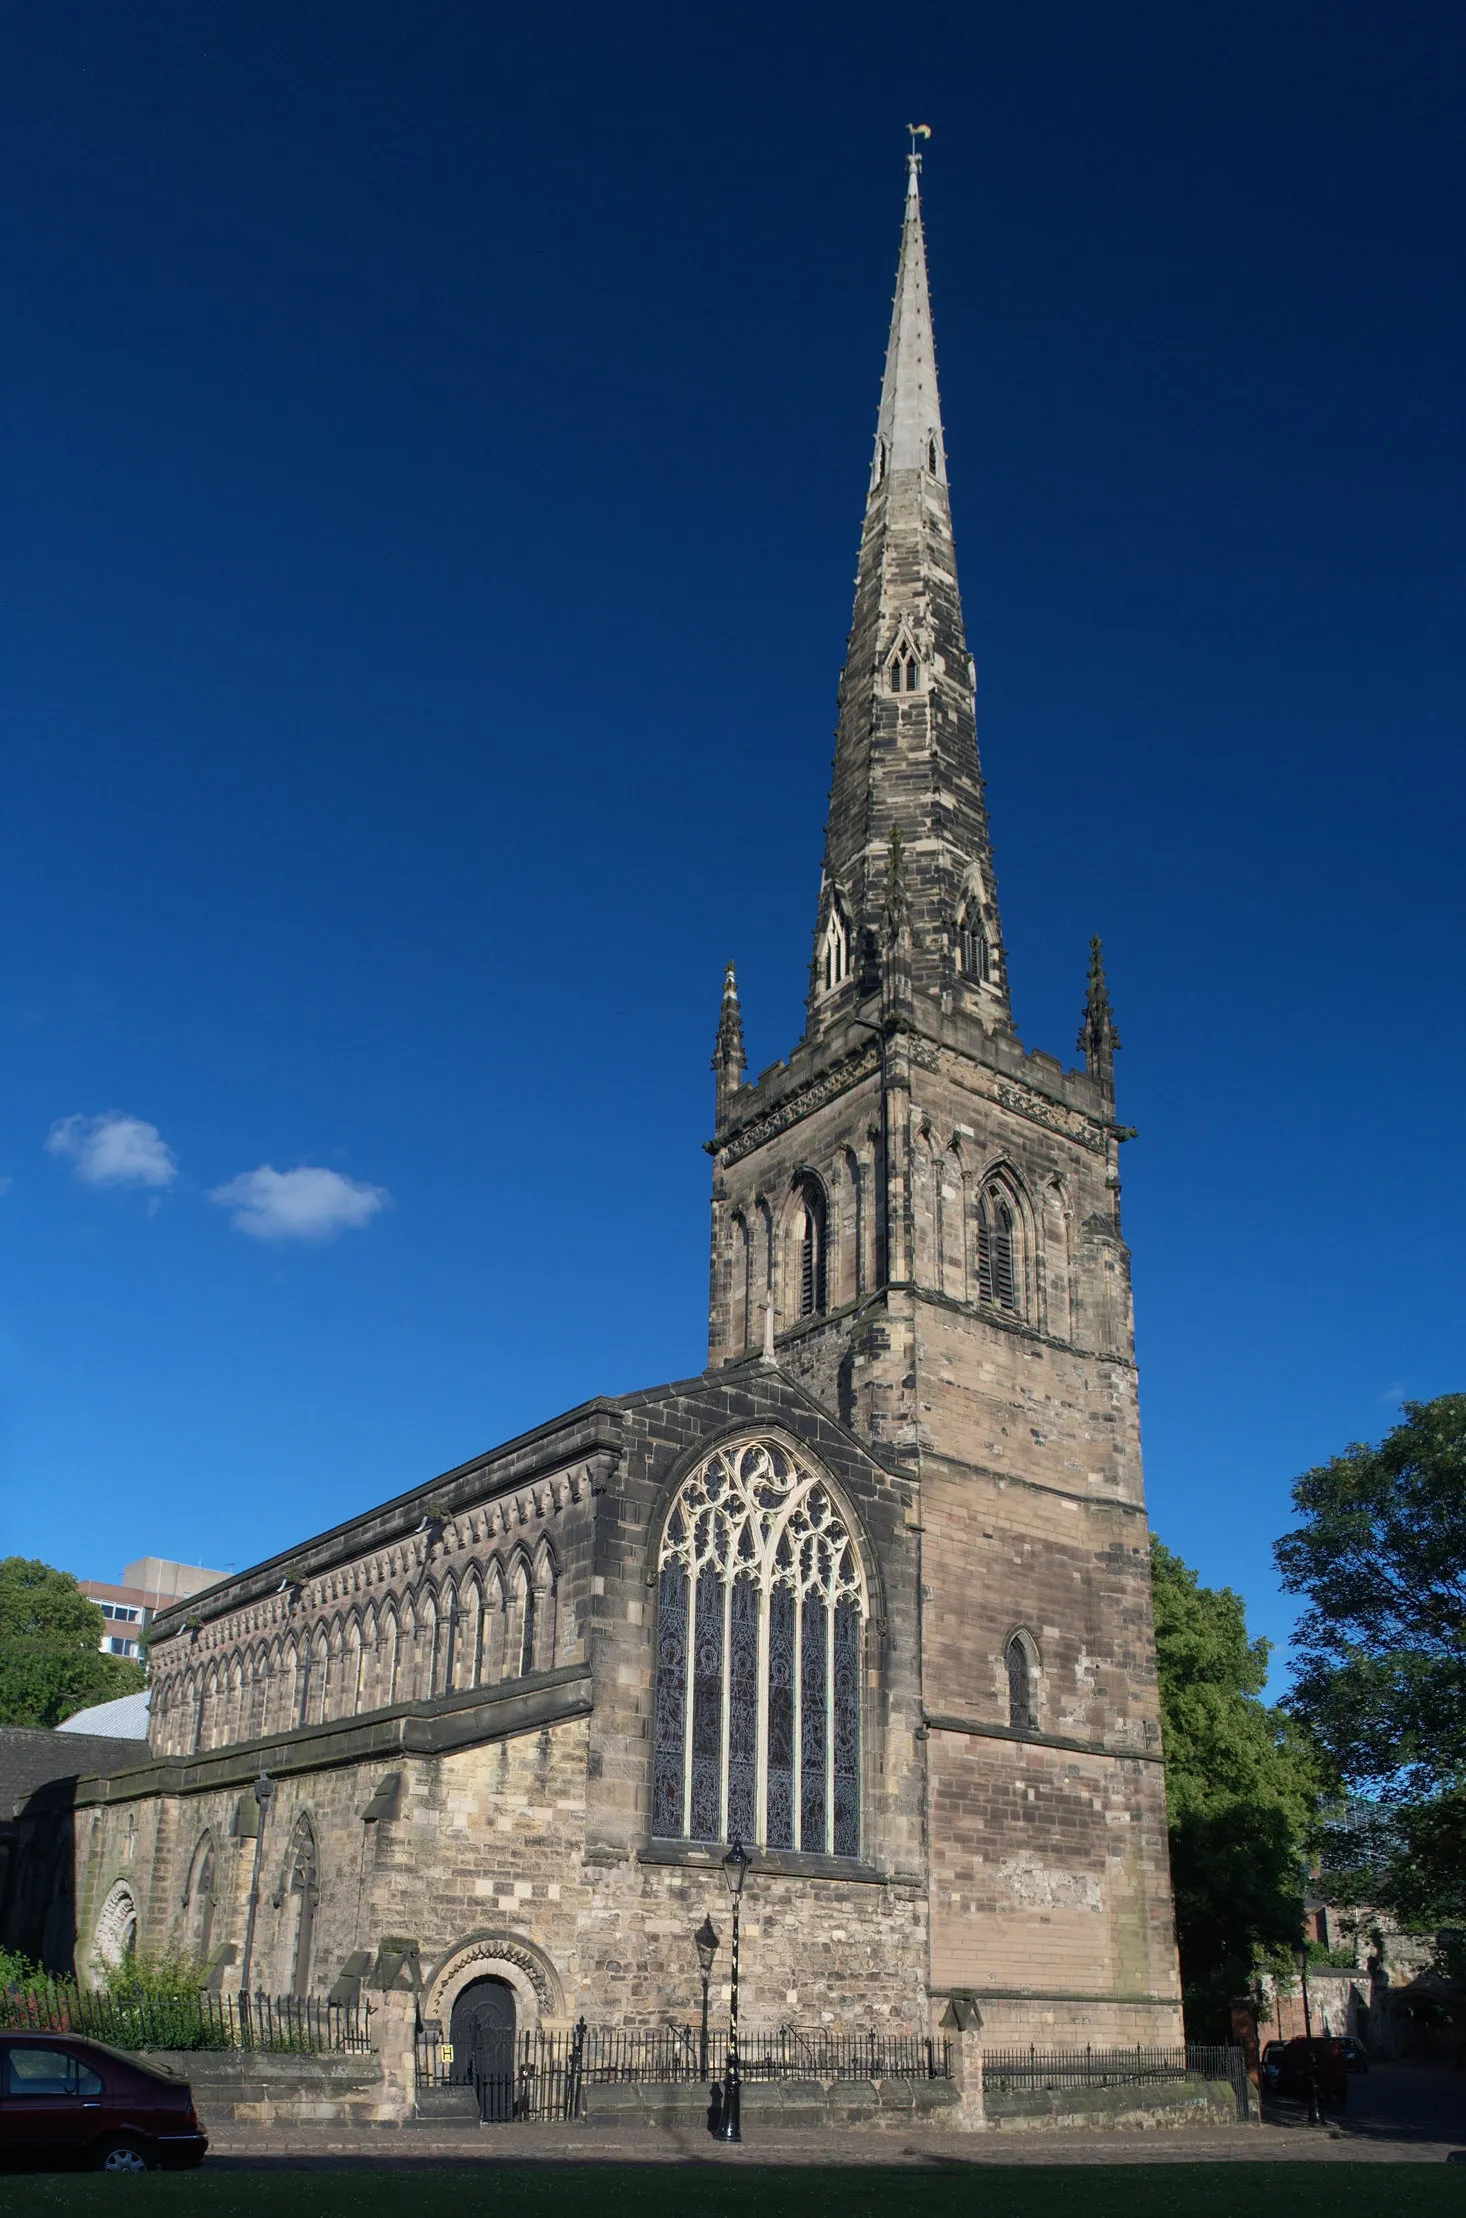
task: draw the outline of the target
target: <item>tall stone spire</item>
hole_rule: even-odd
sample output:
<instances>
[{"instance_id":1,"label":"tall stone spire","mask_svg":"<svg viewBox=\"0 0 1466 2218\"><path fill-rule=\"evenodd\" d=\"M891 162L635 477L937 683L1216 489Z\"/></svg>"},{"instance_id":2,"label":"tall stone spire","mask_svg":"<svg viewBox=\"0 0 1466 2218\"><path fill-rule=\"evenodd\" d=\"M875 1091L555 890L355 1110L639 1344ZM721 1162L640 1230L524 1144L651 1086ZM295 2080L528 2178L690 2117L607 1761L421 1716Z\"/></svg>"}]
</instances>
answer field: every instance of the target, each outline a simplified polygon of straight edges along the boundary
<instances>
[{"instance_id":1,"label":"tall stone spire","mask_svg":"<svg viewBox=\"0 0 1466 2218\"><path fill-rule=\"evenodd\" d=\"M915 1008L960 1008L992 1031L1010 1026L1005 966L976 737L973 666L968 654L956 573L919 187L921 157L910 155L899 265L857 577L854 613L840 689L836 752L811 979L809 1033L818 1036L878 986L884 955L885 870L893 831L901 832L910 932L910 959Z\"/></svg>"}]
</instances>

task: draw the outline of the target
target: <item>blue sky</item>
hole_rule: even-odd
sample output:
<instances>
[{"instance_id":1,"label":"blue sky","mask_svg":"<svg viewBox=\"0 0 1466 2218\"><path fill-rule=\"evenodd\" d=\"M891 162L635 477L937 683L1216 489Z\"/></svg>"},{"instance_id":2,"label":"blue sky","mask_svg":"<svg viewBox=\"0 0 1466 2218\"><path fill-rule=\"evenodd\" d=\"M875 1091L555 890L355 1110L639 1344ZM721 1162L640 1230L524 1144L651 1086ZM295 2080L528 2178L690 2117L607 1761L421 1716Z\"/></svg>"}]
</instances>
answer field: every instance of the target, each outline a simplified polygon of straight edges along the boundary
<instances>
[{"instance_id":1,"label":"blue sky","mask_svg":"<svg viewBox=\"0 0 1466 2218\"><path fill-rule=\"evenodd\" d=\"M1463 504L1462 15L1454 6L1056 4L689 10L334 4L42 4L11 9L0 101L0 595L0 1178L0 1545L106 1578L142 1552L243 1566L586 1398L692 1373L704 1358L710 1049L723 960L738 958L753 1067L785 1054L799 1031L841 656L896 252L906 120L928 120L927 227L957 530L1017 1020L1024 1041L1071 1058L1091 931L1103 932L1124 1048L1120 1069L1150 1497L1156 1529L1279 1639L1292 1621L1269 1558L1298 1470L1391 1424L1400 1400L1461 1388Z\"/></svg>"}]
</instances>

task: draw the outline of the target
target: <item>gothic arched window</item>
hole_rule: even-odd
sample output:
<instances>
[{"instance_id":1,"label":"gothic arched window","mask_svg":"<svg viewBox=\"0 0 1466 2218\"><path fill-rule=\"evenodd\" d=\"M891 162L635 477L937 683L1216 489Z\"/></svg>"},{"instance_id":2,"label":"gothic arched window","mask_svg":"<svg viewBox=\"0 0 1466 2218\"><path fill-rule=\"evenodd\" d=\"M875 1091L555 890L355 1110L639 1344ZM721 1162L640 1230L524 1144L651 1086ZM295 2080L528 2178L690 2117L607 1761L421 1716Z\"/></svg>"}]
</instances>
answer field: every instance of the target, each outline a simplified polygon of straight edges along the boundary
<instances>
[{"instance_id":1,"label":"gothic arched window","mask_svg":"<svg viewBox=\"0 0 1466 2218\"><path fill-rule=\"evenodd\" d=\"M1025 1313L1026 1276L1023 1246L1023 1224L1017 1198L1002 1177L986 1180L979 1195L977 1210L977 1274L980 1301L1015 1317Z\"/></svg>"},{"instance_id":2,"label":"gothic arched window","mask_svg":"<svg viewBox=\"0 0 1466 2218\"><path fill-rule=\"evenodd\" d=\"M903 632L887 664L888 686L893 693L912 692L918 690L920 665L916 650L908 635Z\"/></svg>"},{"instance_id":3,"label":"gothic arched window","mask_svg":"<svg viewBox=\"0 0 1466 2218\"><path fill-rule=\"evenodd\" d=\"M975 900L968 903L963 912L959 927L959 960L962 973L968 978L985 983L990 981L992 972L991 948L985 927L980 904Z\"/></svg>"},{"instance_id":4,"label":"gothic arched window","mask_svg":"<svg viewBox=\"0 0 1466 2218\"><path fill-rule=\"evenodd\" d=\"M776 1440L760 1438L725 1447L706 1459L681 1486L665 1526L660 1555L652 1829L655 1836L715 1842L737 1838L749 1845L855 1858L860 1852L860 1698L866 1594L852 1527L822 1475Z\"/></svg>"},{"instance_id":5,"label":"gothic arched window","mask_svg":"<svg viewBox=\"0 0 1466 2218\"><path fill-rule=\"evenodd\" d=\"M1037 1660L1032 1641L1026 1633L1018 1631L1009 1639L1005 1652L1009 1705L1009 1725L1016 1729L1029 1730L1037 1728Z\"/></svg>"},{"instance_id":6,"label":"gothic arched window","mask_svg":"<svg viewBox=\"0 0 1466 2218\"><path fill-rule=\"evenodd\" d=\"M832 898L821 946L820 971L825 992L832 991L846 980L850 972L851 939L850 927L837 898Z\"/></svg>"},{"instance_id":7,"label":"gothic arched window","mask_svg":"<svg viewBox=\"0 0 1466 2218\"><path fill-rule=\"evenodd\" d=\"M938 472L938 451L935 436L930 436L928 442L927 458L929 473L935 476Z\"/></svg>"},{"instance_id":8,"label":"gothic arched window","mask_svg":"<svg viewBox=\"0 0 1466 2218\"><path fill-rule=\"evenodd\" d=\"M792 1259L795 1277L795 1313L800 1319L824 1313L826 1306L827 1265L826 1260L826 1208L824 1192L817 1178L805 1175L796 1186L792 1223Z\"/></svg>"}]
</instances>

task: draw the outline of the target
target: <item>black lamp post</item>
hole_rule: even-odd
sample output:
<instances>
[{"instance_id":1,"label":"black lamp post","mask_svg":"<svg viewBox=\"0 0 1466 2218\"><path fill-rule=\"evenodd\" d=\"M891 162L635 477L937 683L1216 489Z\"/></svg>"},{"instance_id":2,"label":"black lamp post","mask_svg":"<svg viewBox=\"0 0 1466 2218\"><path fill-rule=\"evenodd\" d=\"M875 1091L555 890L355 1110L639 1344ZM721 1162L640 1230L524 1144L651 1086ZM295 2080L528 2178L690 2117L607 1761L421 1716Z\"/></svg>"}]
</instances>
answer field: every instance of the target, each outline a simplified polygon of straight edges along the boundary
<instances>
[{"instance_id":1,"label":"black lamp post","mask_svg":"<svg viewBox=\"0 0 1466 2218\"><path fill-rule=\"evenodd\" d=\"M702 2002L699 2060L699 2077L705 2083L708 2078L709 1991L710 1972L721 1939L708 1916L704 1920L693 1936L701 1973Z\"/></svg>"},{"instance_id":2,"label":"black lamp post","mask_svg":"<svg viewBox=\"0 0 1466 2218\"><path fill-rule=\"evenodd\" d=\"M722 1863L732 1900L731 1975L729 2036L720 2130L720 2138L728 2142L741 2142L741 2086L738 2044L740 1905L749 1859L739 1840L735 1837Z\"/></svg>"},{"instance_id":3,"label":"black lamp post","mask_svg":"<svg viewBox=\"0 0 1466 2218\"><path fill-rule=\"evenodd\" d=\"M1308 1979L1308 1945L1306 1939L1300 1946L1300 1964L1305 2030L1308 2062L1309 2123L1316 2125L1320 2123L1320 2111L1316 2053L1313 2042Z\"/></svg>"}]
</instances>

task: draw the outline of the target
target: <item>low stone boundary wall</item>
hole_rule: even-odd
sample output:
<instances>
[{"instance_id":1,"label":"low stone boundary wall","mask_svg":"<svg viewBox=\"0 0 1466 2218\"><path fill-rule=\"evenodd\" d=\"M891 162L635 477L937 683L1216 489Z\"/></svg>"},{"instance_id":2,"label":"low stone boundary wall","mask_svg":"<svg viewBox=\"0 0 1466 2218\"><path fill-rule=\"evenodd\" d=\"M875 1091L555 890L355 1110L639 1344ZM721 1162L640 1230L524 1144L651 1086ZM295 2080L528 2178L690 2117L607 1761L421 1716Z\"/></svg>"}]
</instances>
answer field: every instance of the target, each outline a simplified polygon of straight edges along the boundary
<instances>
[{"instance_id":1,"label":"low stone boundary wall","mask_svg":"<svg viewBox=\"0 0 1466 2218\"><path fill-rule=\"evenodd\" d=\"M989 2128L1006 2131L1060 2129L1129 2131L1203 2125L1237 2125L1238 2113L1235 2091L1228 2082L1190 2078L1125 2086L988 2091L984 2101Z\"/></svg>"},{"instance_id":2,"label":"low stone boundary wall","mask_svg":"<svg viewBox=\"0 0 1466 2218\"><path fill-rule=\"evenodd\" d=\"M811 2081L793 2080L742 2083L741 2112L748 2125L772 2128L854 2126L906 2130L914 2126L959 2127L961 2096L950 2080ZM711 2099L707 2086L684 2083L586 2085L583 2090L583 2118L592 2125L643 2124L707 2127Z\"/></svg>"},{"instance_id":3,"label":"low stone boundary wall","mask_svg":"<svg viewBox=\"0 0 1466 2218\"><path fill-rule=\"evenodd\" d=\"M232 2050L228 2051L171 2051L140 2054L139 2062L187 2080L206 2132L233 2124L272 2124L399 2123L402 2105L389 2099L378 2057L370 2054L334 2054L298 2055Z\"/></svg>"}]
</instances>

